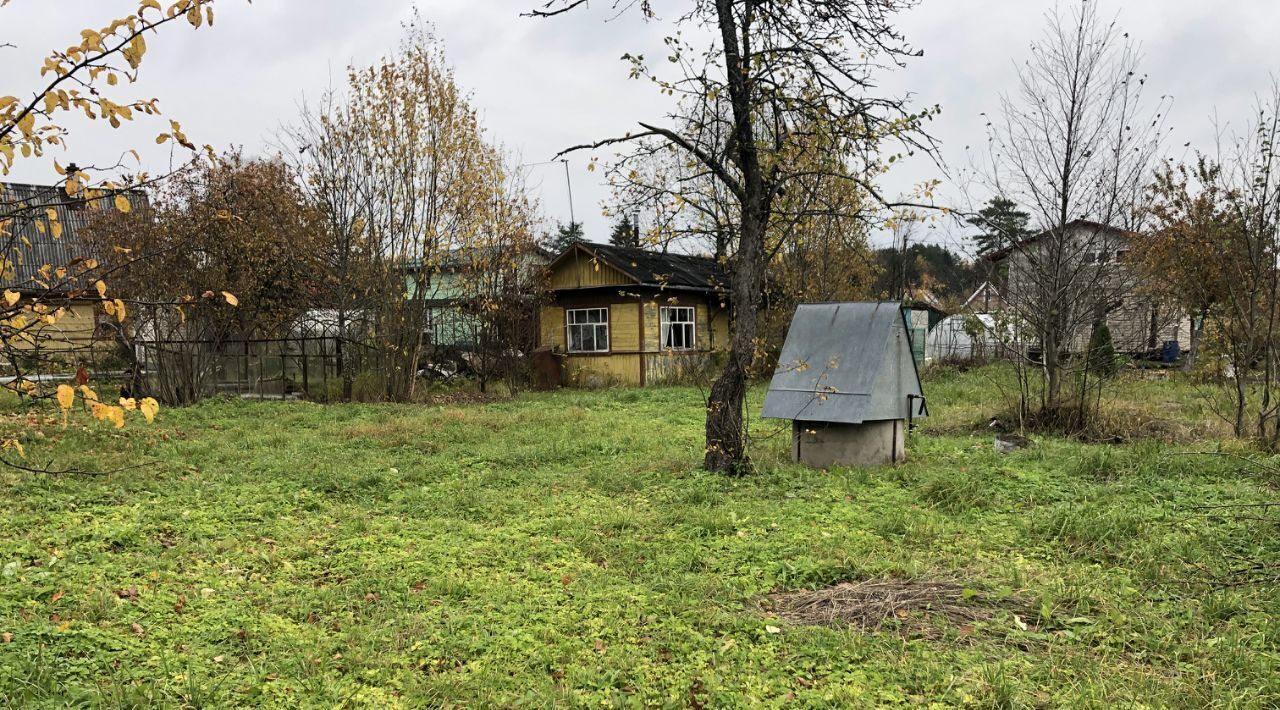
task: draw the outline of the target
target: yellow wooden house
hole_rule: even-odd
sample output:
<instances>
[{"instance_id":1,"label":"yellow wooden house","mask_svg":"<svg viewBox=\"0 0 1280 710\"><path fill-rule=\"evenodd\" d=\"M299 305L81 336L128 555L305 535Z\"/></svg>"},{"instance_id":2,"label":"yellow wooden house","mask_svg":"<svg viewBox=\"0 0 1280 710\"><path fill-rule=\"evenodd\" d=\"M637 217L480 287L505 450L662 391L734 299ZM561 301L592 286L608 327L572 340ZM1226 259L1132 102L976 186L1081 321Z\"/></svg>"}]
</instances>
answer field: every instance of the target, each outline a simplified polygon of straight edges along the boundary
<instances>
[{"instance_id":1,"label":"yellow wooden house","mask_svg":"<svg viewBox=\"0 0 1280 710\"><path fill-rule=\"evenodd\" d=\"M583 386L626 385L640 386L686 381L712 364L715 353L729 349L729 330L727 280L719 264L710 258L653 252L634 248L579 242L565 250L548 264L551 301L540 310L539 345L562 353L567 384Z\"/></svg>"},{"instance_id":2,"label":"yellow wooden house","mask_svg":"<svg viewBox=\"0 0 1280 710\"><path fill-rule=\"evenodd\" d=\"M93 213L117 208L109 196L87 199L69 198L60 186L13 183L0 183L0 266L0 289L14 291L25 299L36 298L51 309L62 309L65 315L51 325L37 324L27 331L32 340L16 340L18 347L61 353L71 359L113 349L115 322L101 309L101 300L88 284L71 277L60 277L57 270L98 256L80 237ZM146 194L134 191L128 195L136 210L147 207Z\"/></svg>"}]
</instances>

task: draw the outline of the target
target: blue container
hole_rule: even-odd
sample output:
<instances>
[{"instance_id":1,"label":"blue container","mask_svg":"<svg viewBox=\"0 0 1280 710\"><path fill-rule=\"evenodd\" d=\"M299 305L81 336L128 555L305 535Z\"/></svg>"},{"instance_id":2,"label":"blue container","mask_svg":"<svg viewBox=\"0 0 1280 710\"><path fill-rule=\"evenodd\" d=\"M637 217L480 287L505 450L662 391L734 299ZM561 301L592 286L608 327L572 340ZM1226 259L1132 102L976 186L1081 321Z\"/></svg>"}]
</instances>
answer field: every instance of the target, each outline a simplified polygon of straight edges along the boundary
<instances>
[{"instance_id":1,"label":"blue container","mask_svg":"<svg viewBox=\"0 0 1280 710\"><path fill-rule=\"evenodd\" d=\"M1168 364L1175 363L1181 356L1181 347L1179 342L1174 340L1164 342L1161 353L1162 362Z\"/></svg>"}]
</instances>

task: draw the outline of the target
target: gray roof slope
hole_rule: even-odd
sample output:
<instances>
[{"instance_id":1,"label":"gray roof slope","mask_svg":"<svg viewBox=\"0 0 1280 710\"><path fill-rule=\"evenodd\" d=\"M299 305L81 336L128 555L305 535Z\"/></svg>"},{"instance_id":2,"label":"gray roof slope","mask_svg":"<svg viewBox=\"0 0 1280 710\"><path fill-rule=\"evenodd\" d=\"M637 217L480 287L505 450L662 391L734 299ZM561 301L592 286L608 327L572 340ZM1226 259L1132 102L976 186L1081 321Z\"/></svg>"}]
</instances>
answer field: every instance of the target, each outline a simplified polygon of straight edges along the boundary
<instances>
[{"instance_id":1,"label":"gray roof slope","mask_svg":"<svg viewBox=\"0 0 1280 710\"><path fill-rule=\"evenodd\" d=\"M101 260L101 255L93 254L80 237L95 209L115 209L112 195L96 198L92 203L67 197L61 187L13 183L0 183L0 222L10 217L9 236L0 236L0 248L8 252L2 255L14 262L14 274L9 278L0 277L0 287L24 291L44 291L38 283L40 267L44 265L65 266L76 259L95 258ZM45 211L48 207L55 210L62 229L60 237L56 238L48 227ZM129 191L128 197L136 210L146 207L146 195L138 191ZM36 225L37 219L45 228L42 232Z\"/></svg>"},{"instance_id":2,"label":"gray roof slope","mask_svg":"<svg viewBox=\"0 0 1280 710\"><path fill-rule=\"evenodd\" d=\"M793 318L762 412L764 418L846 423L908 418L909 394L921 398L923 394L911 349L908 330L900 302L869 303L830 303L801 305ZM917 405L912 414L923 417L923 409Z\"/></svg>"}]
</instances>

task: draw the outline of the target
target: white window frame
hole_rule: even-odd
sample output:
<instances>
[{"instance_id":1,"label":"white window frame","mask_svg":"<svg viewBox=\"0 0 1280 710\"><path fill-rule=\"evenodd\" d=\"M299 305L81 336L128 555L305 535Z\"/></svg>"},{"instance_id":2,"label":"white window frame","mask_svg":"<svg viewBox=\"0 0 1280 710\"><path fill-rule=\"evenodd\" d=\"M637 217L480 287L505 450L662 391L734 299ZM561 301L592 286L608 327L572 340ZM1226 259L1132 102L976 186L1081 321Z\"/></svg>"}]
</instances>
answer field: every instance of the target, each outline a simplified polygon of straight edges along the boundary
<instances>
[{"instance_id":1,"label":"white window frame","mask_svg":"<svg viewBox=\"0 0 1280 710\"><path fill-rule=\"evenodd\" d=\"M660 346L662 350L681 351L691 351L696 349L697 340L696 327L696 309L692 306L661 306L660 311ZM687 326L687 341L685 347L677 347L669 346L668 329L674 325ZM688 320L671 320L671 314L676 311L688 311Z\"/></svg>"},{"instance_id":2,"label":"white window frame","mask_svg":"<svg viewBox=\"0 0 1280 710\"><path fill-rule=\"evenodd\" d=\"M570 353L608 353L610 345L610 315L608 306L598 308L565 309L566 332L566 351ZM594 350L574 349L574 328L592 327ZM603 314L603 320L598 322L590 322L588 313L599 312ZM583 320L575 323L575 314L583 314ZM603 348L599 347L601 331L603 333L604 344Z\"/></svg>"}]
</instances>

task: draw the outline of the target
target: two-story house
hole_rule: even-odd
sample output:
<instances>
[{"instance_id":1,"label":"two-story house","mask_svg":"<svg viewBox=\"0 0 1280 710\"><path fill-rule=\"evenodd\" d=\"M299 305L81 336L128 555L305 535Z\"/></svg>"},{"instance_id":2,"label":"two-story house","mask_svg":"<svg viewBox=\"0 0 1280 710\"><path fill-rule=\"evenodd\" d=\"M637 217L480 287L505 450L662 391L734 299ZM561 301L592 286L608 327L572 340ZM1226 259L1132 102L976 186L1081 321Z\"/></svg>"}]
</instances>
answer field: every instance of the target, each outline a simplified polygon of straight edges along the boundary
<instances>
[{"instance_id":1,"label":"two-story house","mask_svg":"<svg viewBox=\"0 0 1280 710\"><path fill-rule=\"evenodd\" d=\"M1083 219L1069 222L1063 230L1047 230L985 256L998 267L1000 283L992 289L1000 294L1001 308L1019 320L1017 337L1025 344L1035 347L1036 319L1056 319L1070 331L1063 348L1069 352L1083 352L1087 347L1093 324L1104 318L1118 352L1132 354L1155 352L1171 341L1177 341L1183 350L1190 346L1192 320L1185 310L1145 287L1130 258L1131 250L1140 247L1138 234Z\"/></svg>"}]
</instances>

